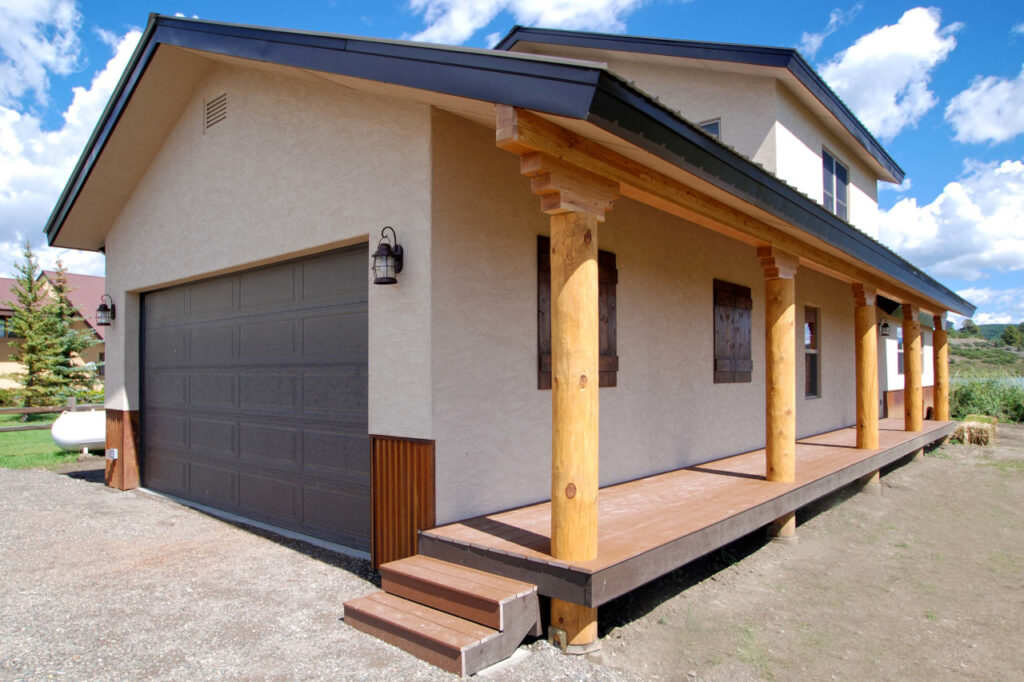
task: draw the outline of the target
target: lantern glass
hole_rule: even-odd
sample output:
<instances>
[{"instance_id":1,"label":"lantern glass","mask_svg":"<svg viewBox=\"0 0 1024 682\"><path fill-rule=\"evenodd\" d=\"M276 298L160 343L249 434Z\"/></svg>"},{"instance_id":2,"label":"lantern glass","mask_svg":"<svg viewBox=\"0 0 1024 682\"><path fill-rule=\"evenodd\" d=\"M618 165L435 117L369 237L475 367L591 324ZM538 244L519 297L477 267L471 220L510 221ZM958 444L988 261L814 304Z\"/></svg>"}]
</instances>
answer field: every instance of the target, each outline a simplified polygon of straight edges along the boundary
<instances>
[{"instance_id":1,"label":"lantern glass","mask_svg":"<svg viewBox=\"0 0 1024 682\"><path fill-rule=\"evenodd\" d=\"M111 322L111 309L105 303L101 303L97 310L96 314L97 326L110 326Z\"/></svg>"},{"instance_id":2,"label":"lantern glass","mask_svg":"<svg viewBox=\"0 0 1024 682\"><path fill-rule=\"evenodd\" d=\"M382 244L374 254L374 260L373 269L375 278L374 284L395 284L397 281L394 255L389 244Z\"/></svg>"}]
</instances>

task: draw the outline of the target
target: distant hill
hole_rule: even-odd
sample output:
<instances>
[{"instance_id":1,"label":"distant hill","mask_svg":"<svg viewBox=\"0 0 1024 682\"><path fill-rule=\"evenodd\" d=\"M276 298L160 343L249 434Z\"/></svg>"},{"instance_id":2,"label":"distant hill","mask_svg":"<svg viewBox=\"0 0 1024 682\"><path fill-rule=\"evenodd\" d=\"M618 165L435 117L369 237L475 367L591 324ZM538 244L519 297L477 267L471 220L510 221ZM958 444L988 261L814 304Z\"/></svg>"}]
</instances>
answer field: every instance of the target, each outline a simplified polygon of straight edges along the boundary
<instances>
[{"instance_id":1,"label":"distant hill","mask_svg":"<svg viewBox=\"0 0 1024 682\"><path fill-rule=\"evenodd\" d=\"M987 340L991 341L1001 337L1008 324L984 324L978 326L981 336Z\"/></svg>"}]
</instances>

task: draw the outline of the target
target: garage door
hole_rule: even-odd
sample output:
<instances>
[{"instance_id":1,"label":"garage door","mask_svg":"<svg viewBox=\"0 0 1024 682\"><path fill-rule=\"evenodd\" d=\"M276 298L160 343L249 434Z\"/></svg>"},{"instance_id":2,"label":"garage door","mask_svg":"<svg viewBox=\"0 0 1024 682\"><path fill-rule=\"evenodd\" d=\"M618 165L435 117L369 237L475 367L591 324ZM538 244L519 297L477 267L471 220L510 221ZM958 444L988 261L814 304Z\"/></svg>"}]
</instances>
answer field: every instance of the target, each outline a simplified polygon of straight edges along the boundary
<instances>
[{"instance_id":1,"label":"garage door","mask_svg":"<svg viewBox=\"0 0 1024 682\"><path fill-rule=\"evenodd\" d=\"M367 246L362 246L171 288L144 295L142 303L142 474L145 487L359 549L370 549L370 457L367 417Z\"/></svg>"}]
</instances>

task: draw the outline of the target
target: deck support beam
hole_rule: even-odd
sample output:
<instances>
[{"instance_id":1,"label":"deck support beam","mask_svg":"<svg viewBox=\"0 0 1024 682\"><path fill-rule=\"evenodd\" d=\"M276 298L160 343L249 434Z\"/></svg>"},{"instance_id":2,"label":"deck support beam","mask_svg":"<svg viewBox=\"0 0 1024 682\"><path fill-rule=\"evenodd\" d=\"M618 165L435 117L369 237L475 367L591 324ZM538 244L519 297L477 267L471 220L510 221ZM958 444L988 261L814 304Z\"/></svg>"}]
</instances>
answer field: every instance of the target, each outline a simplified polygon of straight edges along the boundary
<instances>
[{"instance_id":1,"label":"deck support beam","mask_svg":"<svg viewBox=\"0 0 1024 682\"><path fill-rule=\"evenodd\" d=\"M766 477L768 481L788 483L795 481L796 417L795 324L795 278L798 262L796 257L772 247L759 247L758 252L766 280L765 330L766 334ZM796 536L795 514L791 513L779 518L771 527L772 535L779 538L791 538Z\"/></svg>"},{"instance_id":2,"label":"deck support beam","mask_svg":"<svg viewBox=\"0 0 1024 682\"><path fill-rule=\"evenodd\" d=\"M949 379L948 350L948 336L945 326L945 315L934 315L933 351L934 373L934 409L933 416L936 421L946 421L950 420L949 407Z\"/></svg>"},{"instance_id":3,"label":"deck support beam","mask_svg":"<svg viewBox=\"0 0 1024 682\"><path fill-rule=\"evenodd\" d=\"M618 183L539 152L521 153L521 173L531 178L531 191L541 196L541 210L550 215L552 405L551 518L551 556L563 561L585 561L597 558L598 521L599 409L599 327L598 226L618 195ZM548 638L566 653L585 653L599 648L596 608L552 598L551 603L551 631Z\"/></svg>"},{"instance_id":4,"label":"deck support beam","mask_svg":"<svg viewBox=\"0 0 1024 682\"><path fill-rule=\"evenodd\" d=\"M923 429L922 352L921 329L918 307L905 301L902 305L903 313L904 365L904 405L905 431L918 432Z\"/></svg>"},{"instance_id":5,"label":"deck support beam","mask_svg":"<svg viewBox=\"0 0 1024 682\"><path fill-rule=\"evenodd\" d=\"M879 445L879 409L876 292L872 287L858 283L852 285L855 304L855 346L856 368L856 446L862 449L877 449Z\"/></svg>"}]
</instances>

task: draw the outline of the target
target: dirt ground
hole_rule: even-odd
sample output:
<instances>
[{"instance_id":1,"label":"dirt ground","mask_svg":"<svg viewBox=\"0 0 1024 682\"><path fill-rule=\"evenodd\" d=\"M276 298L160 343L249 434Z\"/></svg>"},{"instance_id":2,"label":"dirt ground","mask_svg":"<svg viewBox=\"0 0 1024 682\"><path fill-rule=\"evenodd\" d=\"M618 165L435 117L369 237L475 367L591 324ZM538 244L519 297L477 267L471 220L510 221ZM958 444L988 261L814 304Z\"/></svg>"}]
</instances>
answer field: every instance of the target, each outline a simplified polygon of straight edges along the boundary
<instances>
[{"instance_id":1,"label":"dirt ground","mask_svg":"<svg viewBox=\"0 0 1024 682\"><path fill-rule=\"evenodd\" d=\"M495 680L867 680L1024 679L1024 438L1024 428L1001 425L993 447L943 446L921 461L895 466L885 474L880 495L846 490L801 513L798 543L777 545L755 534L601 608L602 652L586 657L563 657L541 640L527 644L513 661L480 677ZM344 558L300 543L234 526L144 492L120 493L104 487L97 462L73 464L68 475L0 469L0 679L277 679L440 680L452 677L343 624L342 602L375 589L367 562Z\"/></svg>"},{"instance_id":2,"label":"dirt ground","mask_svg":"<svg viewBox=\"0 0 1024 682\"><path fill-rule=\"evenodd\" d=\"M1024 679L1024 444L1024 426L999 425L995 444L986 447L946 445L929 453L923 461L901 464L883 475L881 495L843 493L824 500L798 518L799 542L790 546L751 537L606 606L600 618L605 637L601 659L608 667L646 673L652 679L748 680L849 680Z\"/></svg>"}]
</instances>

